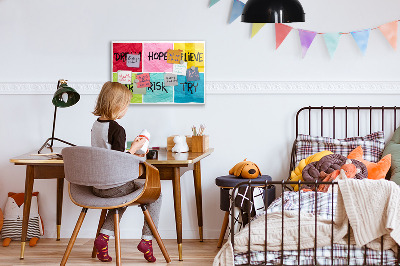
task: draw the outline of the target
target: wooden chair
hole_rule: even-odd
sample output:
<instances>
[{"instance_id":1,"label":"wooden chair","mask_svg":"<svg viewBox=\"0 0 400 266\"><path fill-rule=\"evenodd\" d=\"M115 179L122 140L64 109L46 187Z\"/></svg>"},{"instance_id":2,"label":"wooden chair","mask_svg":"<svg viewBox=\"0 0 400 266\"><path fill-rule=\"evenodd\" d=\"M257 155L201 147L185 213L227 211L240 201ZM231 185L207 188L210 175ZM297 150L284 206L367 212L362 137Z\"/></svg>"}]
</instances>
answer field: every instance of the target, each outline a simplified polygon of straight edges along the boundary
<instances>
[{"instance_id":1,"label":"wooden chair","mask_svg":"<svg viewBox=\"0 0 400 266\"><path fill-rule=\"evenodd\" d=\"M81 207L83 207L63 257L60 265L65 265L67 261L84 219L88 209L102 209L96 236L97 237L102 226L105 220L106 214L108 209L116 209L114 220L116 265L121 265L120 230L118 208L133 205L139 205L143 212L146 221L149 225L167 263L171 261L166 249L145 204L151 203L158 199L161 192L161 187L159 173L157 169L151 165L144 162L138 157L125 153L101 148L87 147L77 147L72 147L64 148L62 152L64 163L65 178L70 182L69 187L69 196L73 203ZM128 182L134 175L145 177L145 180L137 180L144 182L143 189L139 189L128 195L116 198L103 198L95 196L91 190L91 186L111 185L115 185L119 183ZM96 251L93 247L92 257L96 257ZM138 170L138 160L141 162Z\"/></svg>"}]
</instances>

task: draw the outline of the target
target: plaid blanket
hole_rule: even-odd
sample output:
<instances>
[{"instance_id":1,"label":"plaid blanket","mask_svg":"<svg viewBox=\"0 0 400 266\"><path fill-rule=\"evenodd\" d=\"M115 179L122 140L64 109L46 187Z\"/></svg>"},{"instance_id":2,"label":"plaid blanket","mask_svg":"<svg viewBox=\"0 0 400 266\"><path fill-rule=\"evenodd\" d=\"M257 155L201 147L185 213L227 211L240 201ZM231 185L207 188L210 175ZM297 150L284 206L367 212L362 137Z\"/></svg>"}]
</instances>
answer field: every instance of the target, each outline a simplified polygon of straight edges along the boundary
<instances>
[{"instance_id":1,"label":"plaid blanket","mask_svg":"<svg viewBox=\"0 0 400 266\"><path fill-rule=\"evenodd\" d=\"M328 246L316 249L317 265L348 265L347 263L348 257L350 258L349 265L366 265L380 265L383 258L383 265L395 265L396 259L394 252L391 250L385 250L381 259L381 253L381 252L362 247L358 247L354 245L350 245L350 257L348 251L348 245L333 244L333 264L332 263L332 247ZM308 192L294 192L291 191L283 193L285 194L277 199L268 207L267 214L282 211L282 203L284 210L292 210L297 211L300 207L300 211L315 214L327 219L332 219L332 212L335 216L336 200L336 194L317 192L317 196L314 191ZM300 265L314 265L314 249L301 250L299 256L297 250L288 251L284 251L283 256L283 265L298 265L298 259L300 259ZM267 258L266 265L281 265L281 251L267 251L267 253L263 252L250 252L250 265L265 264L265 254ZM248 253L235 254L235 265L241 265L248 264ZM265 215L265 212L254 217L255 220L261 215Z\"/></svg>"}]
</instances>

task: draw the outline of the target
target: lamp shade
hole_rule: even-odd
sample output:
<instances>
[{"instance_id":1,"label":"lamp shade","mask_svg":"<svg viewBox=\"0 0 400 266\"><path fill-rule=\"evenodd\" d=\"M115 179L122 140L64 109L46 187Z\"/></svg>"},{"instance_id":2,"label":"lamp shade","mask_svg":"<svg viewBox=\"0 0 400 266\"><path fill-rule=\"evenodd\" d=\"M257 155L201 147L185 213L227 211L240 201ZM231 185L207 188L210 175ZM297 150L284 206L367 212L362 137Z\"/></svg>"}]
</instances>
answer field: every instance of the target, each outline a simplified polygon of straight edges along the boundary
<instances>
[{"instance_id":1,"label":"lamp shade","mask_svg":"<svg viewBox=\"0 0 400 266\"><path fill-rule=\"evenodd\" d=\"M301 22L305 22L305 14L303 8L301 4L298 0L249 0L245 5L242 14L242 22L253 23L280 23Z\"/></svg>"},{"instance_id":2,"label":"lamp shade","mask_svg":"<svg viewBox=\"0 0 400 266\"><path fill-rule=\"evenodd\" d=\"M66 84L61 84L56 91L53 96L52 102L54 106L63 108L65 107L69 107L75 104L79 101L80 97L79 93L77 91L70 87Z\"/></svg>"}]
</instances>

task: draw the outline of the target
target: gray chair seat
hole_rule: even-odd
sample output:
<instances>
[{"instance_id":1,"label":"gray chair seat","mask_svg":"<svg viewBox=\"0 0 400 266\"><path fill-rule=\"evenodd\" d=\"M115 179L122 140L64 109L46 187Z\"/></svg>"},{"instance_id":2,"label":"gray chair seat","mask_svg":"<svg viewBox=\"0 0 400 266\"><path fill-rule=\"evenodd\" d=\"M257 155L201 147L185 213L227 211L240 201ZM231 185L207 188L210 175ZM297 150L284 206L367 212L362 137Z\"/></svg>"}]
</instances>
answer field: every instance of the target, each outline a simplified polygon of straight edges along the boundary
<instances>
[{"instance_id":1,"label":"gray chair seat","mask_svg":"<svg viewBox=\"0 0 400 266\"><path fill-rule=\"evenodd\" d=\"M104 198L96 196L92 192L92 187L88 186L79 185L70 183L70 194L71 198L75 201L75 203L81 206L90 206L90 208L102 208L116 206L129 202L135 199L143 191L143 187L127 195L121 197L109 198ZM135 182L140 182L144 183L145 180L135 180Z\"/></svg>"}]
</instances>

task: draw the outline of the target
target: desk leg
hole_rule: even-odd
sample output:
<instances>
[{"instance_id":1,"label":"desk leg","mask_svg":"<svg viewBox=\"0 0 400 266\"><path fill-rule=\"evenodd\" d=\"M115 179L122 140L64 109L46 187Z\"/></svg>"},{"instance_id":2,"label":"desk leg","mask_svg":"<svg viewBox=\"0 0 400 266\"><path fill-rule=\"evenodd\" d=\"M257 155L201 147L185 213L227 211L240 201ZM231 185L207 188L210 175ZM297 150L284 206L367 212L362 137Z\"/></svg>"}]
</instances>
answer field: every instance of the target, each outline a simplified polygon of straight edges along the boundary
<instances>
[{"instance_id":1,"label":"desk leg","mask_svg":"<svg viewBox=\"0 0 400 266\"><path fill-rule=\"evenodd\" d=\"M198 222L199 230L200 242L203 242L203 225L202 206L202 199L201 180L201 174L200 161L196 163L195 162L193 171L194 181L195 192Z\"/></svg>"},{"instance_id":2,"label":"desk leg","mask_svg":"<svg viewBox=\"0 0 400 266\"><path fill-rule=\"evenodd\" d=\"M31 203L32 195L34 180L34 166L28 165L27 166L26 171L25 190L24 199L23 220L22 224L21 243L21 250L20 259L24 259L24 254L26 242L28 227L29 218Z\"/></svg>"},{"instance_id":3,"label":"desk leg","mask_svg":"<svg viewBox=\"0 0 400 266\"><path fill-rule=\"evenodd\" d=\"M174 170L173 185L174 204L175 214L176 225L177 237L178 249L179 257L179 261L182 261L182 220L181 201L181 197L180 176L180 168L178 167L174 167L173 170Z\"/></svg>"},{"instance_id":4,"label":"desk leg","mask_svg":"<svg viewBox=\"0 0 400 266\"><path fill-rule=\"evenodd\" d=\"M58 178L57 181L57 222L57 241L60 241L60 234L61 224L62 212L63 194L64 182L64 178Z\"/></svg>"}]
</instances>

